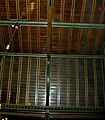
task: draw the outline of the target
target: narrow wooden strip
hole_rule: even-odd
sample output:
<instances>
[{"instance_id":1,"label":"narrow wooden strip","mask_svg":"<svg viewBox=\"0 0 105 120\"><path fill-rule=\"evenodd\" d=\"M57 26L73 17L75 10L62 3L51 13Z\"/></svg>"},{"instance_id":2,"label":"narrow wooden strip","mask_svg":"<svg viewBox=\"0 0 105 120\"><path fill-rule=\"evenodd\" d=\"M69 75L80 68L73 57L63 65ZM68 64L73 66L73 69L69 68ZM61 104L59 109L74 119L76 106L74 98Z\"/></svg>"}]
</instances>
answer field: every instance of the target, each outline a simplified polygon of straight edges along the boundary
<instances>
[{"instance_id":1,"label":"narrow wooden strip","mask_svg":"<svg viewBox=\"0 0 105 120\"><path fill-rule=\"evenodd\" d=\"M29 102L29 93L30 81L30 77L31 65L31 58L29 56L28 61L27 74L26 89L26 95L25 100L25 104L27 105L31 104Z\"/></svg>"},{"instance_id":2,"label":"narrow wooden strip","mask_svg":"<svg viewBox=\"0 0 105 120\"><path fill-rule=\"evenodd\" d=\"M94 80L94 95L95 99L94 97L95 101L95 107L98 107L98 101L97 88L97 82L96 69L96 59L93 59L93 68Z\"/></svg>"},{"instance_id":3,"label":"narrow wooden strip","mask_svg":"<svg viewBox=\"0 0 105 120\"><path fill-rule=\"evenodd\" d=\"M7 94L7 98L6 103L8 103L9 105L10 101L11 93L11 89L12 77L13 65L14 61L14 57L11 57L10 63L9 72L8 85Z\"/></svg>"},{"instance_id":4,"label":"narrow wooden strip","mask_svg":"<svg viewBox=\"0 0 105 120\"><path fill-rule=\"evenodd\" d=\"M57 88L58 86L57 93L57 107L60 107L60 73L61 75L60 70L60 58L58 58L58 67L57 65L58 69L57 77L58 75L57 80L57 84L58 82L57 86L58 84Z\"/></svg>"},{"instance_id":5,"label":"narrow wooden strip","mask_svg":"<svg viewBox=\"0 0 105 120\"><path fill-rule=\"evenodd\" d=\"M70 60L68 56L67 58L67 107L71 106L70 105Z\"/></svg>"},{"instance_id":6,"label":"narrow wooden strip","mask_svg":"<svg viewBox=\"0 0 105 120\"><path fill-rule=\"evenodd\" d=\"M84 70L85 82L85 107L88 107L88 79L87 66L87 59L84 59Z\"/></svg>"},{"instance_id":7,"label":"narrow wooden strip","mask_svg":"<svg viewBox=\"0 0 105 120\"><path fill-rule=\"evenodd\" d=\"M19 104L20 95L20 91L21 79L22 67L23 58L21 57L19 57L19 61L18 70L18 76L17 85L17 89L16 100L16 104Z\"/></svg>"},{"instance_id":8,"label":"narrow wooden strip","mask_svg":"<svg viewBox=\"0 0 105 120\"><path fill-rule=\"evenodd\" d=\"M76 107L79 107L79 68L78 59L75 59L75 65L76 77Z\"/></svg>"},{"instance_id":9,"label":"narrow wooden strip","mask_svg":"<svg viewBox=\"0 0 105 120\"><path fill-rule=\"evenodd\" d=\"M105 107L105 58L103 59L101 59L101 64L102 72L102 76L103 88L103 95L104 105Z\"/></svg>"},{"instance_id":10,"label":"narrow wooden strip","mask_svg":"<svg viewBox=\"0 0 105 120\"><path fill-rule=\"evenodd\" d=\"M40 64L39 58L37 58L36 63L37 61L36 68L36 82L35 87L36 85L35 92L35 104L37 107L38 101L38 85L39 81L38 83L39 79L39 76Z\"/></svg>"}]
</instances>

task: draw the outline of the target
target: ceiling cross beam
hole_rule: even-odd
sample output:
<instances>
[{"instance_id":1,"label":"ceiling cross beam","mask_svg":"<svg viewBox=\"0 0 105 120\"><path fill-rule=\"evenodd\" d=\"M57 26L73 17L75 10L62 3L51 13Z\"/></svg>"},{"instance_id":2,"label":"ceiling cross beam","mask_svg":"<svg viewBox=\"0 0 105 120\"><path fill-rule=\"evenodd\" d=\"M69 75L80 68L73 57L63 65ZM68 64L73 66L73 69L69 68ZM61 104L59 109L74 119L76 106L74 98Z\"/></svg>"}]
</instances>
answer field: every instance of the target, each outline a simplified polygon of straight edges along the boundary
<instances>
[{"instance_id":1,"label":"ceiling cross beam","mask_svg":"<svg viewBox=\"0 0 105 120\"><path fill-rule=\"evenodd\" d=\"M52 22L52 27L59 28L61 27L66 28L84 28L89 29L93 28L94 29L99 29L97 28L101 29L105 29L105 24L100 24L86 23L68 23L64 22L66 23L58 22ZM40 21L39 22L37 21L33 21L23 20L19 20L19 21L15 19L11 19L13 20L0 20L0 25L5 26L12 26L12 25L17 23L18 22L20 26L26 26L41 27L47 27L48 23L47 25L47 21L42 21L44 22Z\"/></svg>"}]
</instances>

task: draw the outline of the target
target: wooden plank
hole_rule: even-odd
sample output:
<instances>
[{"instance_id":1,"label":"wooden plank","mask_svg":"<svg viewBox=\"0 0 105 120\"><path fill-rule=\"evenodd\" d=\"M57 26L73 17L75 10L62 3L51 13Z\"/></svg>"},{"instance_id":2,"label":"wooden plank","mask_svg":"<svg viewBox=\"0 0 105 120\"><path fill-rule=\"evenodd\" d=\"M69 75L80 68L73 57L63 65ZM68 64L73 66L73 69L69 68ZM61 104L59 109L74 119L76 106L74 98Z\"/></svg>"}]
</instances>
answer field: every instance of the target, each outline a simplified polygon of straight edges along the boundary
<instances>
[{"instance_id":1,"label":"wooden plank","mask_svg":"<svg viewBox=\"0 0 105 120\"><path fill-rule=\"evenodd\" d=\"M97 48L101 37L101 34L102 30L100 29L98 29L96 33L96 37L94 46L93 50L93 54L95 54L97 52Z\"/></svg>"},{"instance_id":2,"label":"wooden plank","mask_svg":"<svg viewBox=\"0 0 105 120\"><path fill-rule=\"evenodd\" d=\"M98 93L97 88L97 82L96 69L96 61L97 60L93 59L93 68L94 80L94 95L95 99L94 97L95 101L95 107L98 107L98 96L97 91Z\"/></svg>"},{"instance_id":3,"label":"wooden plank","mask_svg":"<svg viewBox=\"0 0 105 120\"><path fill-rule=\"evenodd\" d=\"M10 20L10 14L9 5L9 1L7 0L5 0L6 8L7 20Z\"/></svg>"},{"instance_id":4,"label":"wooden plank","mask_svg":"<svg viewBox=\"0 0 105 120\"><path fill-rule=\"evenodd\" d=\"M102 72L102 76L103 88L103 95L104 105L105 107L105 58L103 59L101 59L101 64Z\"/></svg>"},{"instance_id":5,"label":"wooden plank","mask_svg":"<svg viewBox=\"0 0 105 120\"><path fill-rule=\"evenodd\" d=\"M58 86L57 91L57 107L60 107L60 73L61 75L60 70L60 58L58 58L58 66L57 66L58 68L57 72L58 70L57 77L57 81L58 85L57 88Z\"/></svg>"},{"instance_id":6,"label":"wooden plank","mask_svg":"<svg viewBox=\"0 0 105 120\"><path fill-rule=\"evenodd\" d=\"M16 0L16 13L18 21L20 18L20 13L19 4L19 0Z\"/></svg>"},{"instance_id":7,"label":"wooden plank","mask_svg":"<svg viewBox=\"0 0 105 120\"><path fill-rule=\"evenodd\" d=\"M7 20L10 20L10 15L9 2L8 0L5 0L6 6L6 8ZM9 39L8 43L6 43L8 46L9 41L12 40L13 40L12 32L12 30L11 26L8 26ZM13 49L11 50L15 49L13 48L14 44L13 46L13 41L12 42L12 46L9 46Z\"/></svg>"},{"instance_id":8,"label":"wooden plank","mask_svg":"<svg viewBox=\"0 0 105 120\"><path fill-rule=\"evenodd\" d=\"M60 22L64 22L64 12L65 8L64 10L65 6L65 0L62 0L61 3L61 9L60 18ZM63 32L63 28L60 28L59 33L59 53L61 53L62 49L61 51L62 44Z\"/></svg>"},{"instance_id":9,"label":"wooden plank","mask_svg":"<svg viewBox=\"0 0 105 120\"><path fill-rule=\"evenodd\" d=\"M18 76L17 85L17 89L16 100L16 104L19 104L20 95L20 91L21 79L22 67L23 57L19 57L19 61L18 70Z\"/></svg>"},{"instance_id":10,"label":"wooden plank","mask_svg":"<svg viewBox=\"0 0 105 120\"><path fill-rule=\"evenodd\" d=\"M51 49L51 45L52 35L52 5L50 6L49 4L47 7L47 17L48 21L47 34L47 57L50 58Z\"/></svg>"},{"instance_id":11,"label":"wooden plank","mask_svg":"<svg viewBox=\"0 0 105 120\"><path fill-rule=\"evenodd\" d=\"M85 82L85 107L88 107L88 74L87 71L88 73L87 68L87 59L84 59L84 70Z\"/></svg>"},{"instance_id":12,"label":"wooden plank","mask_svg":"<svg viewBox=\"0 0 105 120\"><path fill-rule=\"evenodd\" d=\"M84 53L87 54L89 49L90 39L91 39L92 29L88 29L87 40L86 41L86 45ZM89 22L92 23L94 19L95 10L96 6L96 0L93 0L92 3L91 13Z\"/></svg>"},{"instance_id":13,"label":"wooden plank","mask_svg":"<svg viewBox=\"0 0 105 120\"><path fill-rule=\"evenodd\" d=\"M37 27L37 51L39 54L40 50L40 27ZM40 0L37 0L37 21L40 21Z\"/></svg>"},{"instance_id":14,"label":"wooden plank","mask_svg":"<svg viewBox=\"0 0 105 120\"><path fill-rule=\"evenodd\" d=\"M96 35L96 39L93 51L93 54L96 54L100 40L101 36L101 31L103 30L99 29L98 28ZM103 23L104 18L103 15L104 17L105 5L105 0L103 0L103 2L101 10L100 18L99 22L100 24Z\"/></svg>"},{"instance_id":15,"label":"wooden plank","mask_svg":"<svg viewBox=\"0 0 105 120\"><path fill-rule=\"evenodd\" d=\"M81 43L82 31L84 30L80 29L79 30L77 39L76 50L77 55L78 54L80 49L80 43ZM84 14L86 5L86 0L83 0L82 5L81 13L80 22L82 23L84 18Z\"/></svg>"},{"instance_id":16,"label":"wooden plank","mask_svg":"<svg viewBox=\"0 0 105 120\"><path fill-rule=\"evenodd\" d=\"M9 77L8 75L9 79L8 77L8 83L7 94L7 98L6 103L9 104L10 102L11 93L11 89L12 77L13 65L14 61L14 57L11 57L9 71ZM8 59L9 59L9 58L8 57Z\"/></svg>"},{"instance_id":17,"label":"wooden plank","mask_svg":"<svg viewBox=\"0 0 105 120\"><path fill-rule=\"evenodd\" d=\"M70 105L70 95L69 97L70 91L70 60L68 56L67 59L67 107L71 106Z\"/></svg>"},{"instance_id":18,"label":"wooden plank","mask_svg":"<svg viewBox=\"0 0 105 120\"><path fill-rule=\"evenodd\" d=\"M35 104L37 107L38 103L38 92L39 80L40 68L40 58L37 58L37 62L36 71L36 82L35 86L36 84L35 93Z\"/></svg>"},{"instance_id":19,"label":"wooden plank","mask_svg":"<svg viewBox=\"0 0 105 120\"><path fill-rule=\"evenodd\" d=\"M30 77L31 65L31 58L29 56L28 61L27 71L27 75L26 88L26 92L25 103L26 105L30 105L29 100L29 93L30 81Z\"/></svg>"},{"instance_id":20,"label":"wooden plank","mask_svg":"<svg viewBox=\"0 0 105 120\"><path fill-rule=\"evenodd\" d=\"M71 46L72 36L73 29L69 29L68 36L68 53L70 53ZM73 22L74 18L74 14L75 6L75 0L72 0L71 10L70 17L70 22Z\"/></svg>"},{"instance_id":21,"label":"wooden plank","mask_svg":"<svg viewBox=\"0 0 105 120\"><path fill-rule=\"evenodd\" d=\"M18 38L19 48L20 52L23 52L22 40L21 27L22 26L19 26L18 31ZM19 0L16 0L16 10L17 18L19 21L20 17L21 19L20 12Z\"/></svg>"},{"instance_id":22,"label":"wooden plank","mask_svg":"<svg viewBox=\"0 0 105 120\"><path fill-rule=\"evenodd\" d=\"M27 30L28 42L28 51L31 52L32 52L31 43L31 27L29 26L27 26ZM30 20L30 0L26 0L26 4L27 8L26 6L27 16L27 20Z\"/></svg>"},{"instance_id":23,"label":"wooden plank","mask_svg":"<svg viewBox=\"0 0 105 120\"><path fill-rule=\"evenodd\" d=\"M76 107L79 107L79 68L78 59L75 59L75 65L76 77Z\"/></svg>"}]
</instances>

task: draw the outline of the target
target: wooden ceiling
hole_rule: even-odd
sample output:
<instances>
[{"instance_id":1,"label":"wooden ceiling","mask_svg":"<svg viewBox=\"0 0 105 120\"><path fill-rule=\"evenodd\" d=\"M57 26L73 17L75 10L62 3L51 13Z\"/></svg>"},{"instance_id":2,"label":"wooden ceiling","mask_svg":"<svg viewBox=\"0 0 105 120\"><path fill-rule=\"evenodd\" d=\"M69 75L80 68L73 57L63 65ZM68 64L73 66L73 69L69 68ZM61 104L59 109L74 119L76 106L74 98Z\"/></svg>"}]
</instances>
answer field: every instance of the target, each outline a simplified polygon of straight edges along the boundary
<instances>
[{"instance_id":1,"label":"wooden ceiling","mask_svg":"<svg viewBox=\"0 0 105 120\"><path fill-rule=\"evenodd\" d=\"M102 54L104 50L105 44L105 25L104 27L105 21L105 0L0 0L0 52L1 52L5 51L5 47L9 42L12 38L12 40L9 51L7 52L29 53L46 53L51 54L49 53L60 54ZM13 36L14 30L13 25L18 22L19 23L18 28L15 32ZM37 25L34 24L36 23Z\"/></svg>"}]
</instances>

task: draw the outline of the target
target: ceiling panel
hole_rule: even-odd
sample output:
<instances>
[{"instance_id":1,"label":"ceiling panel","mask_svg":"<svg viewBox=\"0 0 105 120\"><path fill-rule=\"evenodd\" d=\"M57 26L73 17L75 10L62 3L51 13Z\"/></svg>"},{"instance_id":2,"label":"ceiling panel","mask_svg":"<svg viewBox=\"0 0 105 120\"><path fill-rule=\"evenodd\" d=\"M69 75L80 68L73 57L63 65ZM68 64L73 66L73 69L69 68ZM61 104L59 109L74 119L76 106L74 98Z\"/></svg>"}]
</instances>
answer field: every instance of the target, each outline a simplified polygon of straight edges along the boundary
<instances>
[{"instance_id":1,"label":"ceiling panel","mask_svg":"<svg viewBox=\"0 0 105 120\"><path fill-rule=\"evenodd\" d=\"M105 29L100 27L100 25L105 25L105 0L53 0L52 2L49 0L0 0L0 21L2 21L2 23L0 23L0 52L6 51L5 50L5 49L10 40L12 41L9 49L8 52L37 53L47 53L49 49L50 49L51 53L64 54L101 54L104 49L105 41ZM15 28L11 26L17 22L21 21L24 22L23 25L19 24L17 29L15 31ZM38 22L35 27L34 23L30 24L27 23L29 22ZM9 25L3 20L8 20ZM67 24L62 27L61 23L63 23ZM76 23L76 25L72 24L69 25L69 23ZM9 23L9 21L13 21L13 24ZM52 44L50 48L48 42ZM93 26L98 26L97 28L93 28ZM84 23L81 26L80 23ZM51 4L47 3L51 2ZM51 17L48 16L51 15ZM50 25L49 23L50 20ZM55 25L52 24L57 24Z\"/></svg>"}]
</instances>

